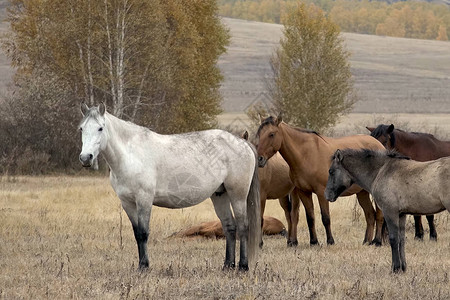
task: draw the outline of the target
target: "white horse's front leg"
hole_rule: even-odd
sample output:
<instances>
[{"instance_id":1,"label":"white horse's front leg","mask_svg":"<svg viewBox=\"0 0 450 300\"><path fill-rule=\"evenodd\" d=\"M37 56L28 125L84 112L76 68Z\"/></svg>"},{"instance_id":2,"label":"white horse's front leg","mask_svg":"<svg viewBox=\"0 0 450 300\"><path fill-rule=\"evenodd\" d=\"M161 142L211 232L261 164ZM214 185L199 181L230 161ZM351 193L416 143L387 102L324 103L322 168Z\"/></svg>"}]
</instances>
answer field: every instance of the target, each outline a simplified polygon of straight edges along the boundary
<instances>
[{"instance_id":1,"label":"white horse's front leg","mask_svg":"<svg viewBox=\"0 0 450 300\"><path fill-rule=\"evenodd\" d=\"M122 205L128 216L132 225L138 249L139 257L139 269L149 268L149 261L148 257L147 244L149 233L149 222L151 214L151 210L153 201L153 195L151 196L142 197L138 197L133 201L122 201Z\"/></svg>"},{"instance_id":2,"label":"white horse's front leg","mask_svg":"<svg viewBox=\"0 0 450 300\"><path fill-rule=\"evenodd\" d=\"M137 216L137 226L133 226L134 233L138 248L139 256L139 269L149 268L149 261L148 256L147 245L149 233L149 224L153 200L153 196L149 196L147 197L139 198L136 200Z\"/></svg>"}]
</instances>

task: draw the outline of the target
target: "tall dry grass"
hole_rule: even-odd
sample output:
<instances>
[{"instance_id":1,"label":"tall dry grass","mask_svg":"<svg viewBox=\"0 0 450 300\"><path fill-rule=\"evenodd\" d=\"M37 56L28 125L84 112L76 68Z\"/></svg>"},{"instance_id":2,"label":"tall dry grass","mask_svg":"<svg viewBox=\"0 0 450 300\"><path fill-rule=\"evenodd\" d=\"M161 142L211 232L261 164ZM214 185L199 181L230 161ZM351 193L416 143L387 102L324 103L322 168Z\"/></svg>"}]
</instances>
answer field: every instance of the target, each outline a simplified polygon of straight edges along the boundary
<instances>
[{"instance_id":1,"label":"tall dry grass","mask_svg":"<svg viewBox=\"0 0 450 300\"><path fill-rule=\"evenodd\" d=\"M167 238L174 232L191 225L216 218L210 200L192 208L177 210L153 208L149 242L150 270L142 273L137 271L137 251L130 224L106 178L92 177L28 177L4 178L0 182L0 299L178 299L393 299L397 298L416 299L450 299L450 224L448 211L437 215L438 243L430 242L427 236L424 242L415 241L412 218L408 220L406 253L409 268L406 274L394 275L390 273L390 247L385 246L378 248L362 245L365 223L363 215L354 198L342 198L331 205L332 228L337 244L333 246L324 246L325 234L317 211L317 229L322 246L309 247L303 208L299 228L299 247L288 248L283 237L266 237L256 269L247 274L221 271L225 249L224 240L179 239ZM284 221L283 213L277 201L269 201L265 212Z\"/></svg>"}]
</instances>

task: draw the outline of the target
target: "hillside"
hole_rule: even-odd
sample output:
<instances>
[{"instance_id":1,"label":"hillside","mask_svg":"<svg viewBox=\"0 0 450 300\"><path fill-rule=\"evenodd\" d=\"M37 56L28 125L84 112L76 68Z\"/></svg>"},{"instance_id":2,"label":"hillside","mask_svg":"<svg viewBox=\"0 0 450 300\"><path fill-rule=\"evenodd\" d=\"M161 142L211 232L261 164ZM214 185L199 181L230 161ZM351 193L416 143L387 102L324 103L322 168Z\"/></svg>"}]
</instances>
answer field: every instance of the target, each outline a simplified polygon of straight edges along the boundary
<instances>
[{"instance_id":1,"label":"hillside","mask_svg":"<svg viewBox=\"0 0 450 300\"><path fill-rule=\"evenodd\" d=\"M450 42L385 37L347 33L342 34L348 49L352 53L350 61L360 101L355 105L353 112L362 113L450 113ZM220 58L219 65L225 76L225 81L222 86L221 90L224 96L223 108L227 112L241 112L256 99L261 99L261 94L264 90L264 77L270 75L270 67L268 63L271 54L277 46L282 33L282 25L223 18L224 24L230 29L232 40L227 53Z\"/></svg>"},{"instance_id":2,"label":"hillside","mask_svg":"<svg viewBox=\"0 0 450 300\"><path fill-rule=\"evenodd\" d=\"M348 33L342 33L351 56L350 61L360 101L354 107L353 113L450 113L450 42L383 37ZM254 101L269 101L262 94L264 90L264 77L270 75L270 67L268 63L271 54L278 44L282 29L281 25L223 18L223 22L230 30L232 37L231 43L226 54L221 57L218 63L225 77L221 90L224 97L223 108L225 112L244 112L247 106ZM4 90L13 73L3 52L0 56L0 90ZM0 31L4 33L7 27L3 22L0 27Z\"/></svg>"}]
</instances>

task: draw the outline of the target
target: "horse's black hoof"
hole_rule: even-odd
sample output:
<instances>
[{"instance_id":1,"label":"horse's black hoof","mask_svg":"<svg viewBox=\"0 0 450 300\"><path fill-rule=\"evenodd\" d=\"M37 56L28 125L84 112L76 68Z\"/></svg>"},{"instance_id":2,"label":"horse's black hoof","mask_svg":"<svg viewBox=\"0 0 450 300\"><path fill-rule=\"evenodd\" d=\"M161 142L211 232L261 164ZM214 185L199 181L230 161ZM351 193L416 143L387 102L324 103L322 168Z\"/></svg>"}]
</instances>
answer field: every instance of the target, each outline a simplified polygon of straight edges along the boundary
<instances>
[{"instance_id":1,"label":"horse's black hoof","mask_svg":"<svg viewBox=\"0 0 450 300\"><path fill-rule=\"evenodd\" d=\"M259 248L262 249L264 244L264 243L262 240L259 245Z\"/></svg>"},{"instance_id":2,"label":"horse's black hoof","mask_svg":"<svg viewBox=\"0 0 450 300\"><path fill-rule=\"evenodd\" d=\"M298 246L298 242L297 240L295 241L287 241L287 246L290 247L294 247Z\"/></svg>"},{"instance_id":3,"label":"horse's black hoof","mask_svg":"<svg viewBox=\"0 0 450 300\"><path fill-rule=\"evenodd\" d=\"M332 239L328 239L327 242L328 245L334 245L335 243L334 239L330 238Z\"/></svg>"},{"instance_id":4,"label":"horse's black hoof","mask_svg":"<svg viewBox=\"0 0 450 300\"><path fill-rule=\"evenodd\" d=\"M399 267L398 268L394 268L392 269L392 273L397 274L404 273L406 272L406 268L402 269L404 268Z\"/></svg>"},{"instance_id":5,"label":"horse's black hoof","mask_svg":"<svg viewBox=\"0 0 450 300\"><path fill-rule=\"evenodd\" d=\"M414 238L415 240L419 241L423 241L423 235L421 236L416 235Z\"/></svg>"},{"instance_id":6,"label":"horse's black hoof","mask_svg":"<svg viewBox=\"0 0 450 300\"><path fill-rule=\"evenodd\" d=\"M239 264L238 271L247 272L249 269L248 264L242 264L242 266L240 262Z\"/></svg>"},{"instance_id":7,"label":"horse's black hoof","mask_svg":"<svg viewBox=\"0 0 450 300\"><path fill-rule=\"evenodd\" d=\"M312 246L319 245L319 244L318 240L310 240L310 245Z\"/></svg>"},{"instance_id":8,"label":"horse's black hoof","mask_svg":"<svg viewBox=\"0 0 450 300\"><path fill-rule=\"evenodd\" d=\"M222 271L231 271L235 269L235 264L233 263L225 263L222 269Z\"/></svg>"},{"instance_id":9,"label":"horse's black hoof","mask_svg":"<svg viewBox=\"0 0 450 300\"><path fill-rule=\"evenodd\" d=\"M382 244L381 240L377 239L374 239L373 241L368 244L371 245L376 245L374 246L378 247L382 246Z\"/></svg>"},{"instance_id":10,"label":"horse's black hoof","mask_svg":"<svg viewBox=\"0 0 450 300\"><path fill-rule=\"evenodd\" d=\"M433 241L437 241L437 235L431 235L430 233L430 240Z\"/></svg>"}]
</instances>

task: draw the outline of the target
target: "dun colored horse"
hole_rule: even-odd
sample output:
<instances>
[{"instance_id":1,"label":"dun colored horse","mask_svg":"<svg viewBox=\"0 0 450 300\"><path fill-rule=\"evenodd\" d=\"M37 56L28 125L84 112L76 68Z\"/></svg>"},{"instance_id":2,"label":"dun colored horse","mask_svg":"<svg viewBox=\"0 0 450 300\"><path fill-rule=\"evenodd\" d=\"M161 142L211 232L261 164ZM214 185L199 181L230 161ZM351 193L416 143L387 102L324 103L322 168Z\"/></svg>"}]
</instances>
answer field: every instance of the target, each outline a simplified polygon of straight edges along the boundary
<instances>
[{"instance_id":1,"label":"dun colored horse","mask_svg":"<svg viewBox=\"0 0 450 300\"><path fill-rule=\"evenodd\" d=\"M258 169L258 177L260 181L261 217L264 215L265 208L267 199L279 199L279 202L285 213L286 220L288 225L288 231L287 246L294 246L298 245L297 232L297 228L299 220L299 210L300 200L303 202L308 224L310 236L310 244L317 244L317 237L314 225L311 221L311 218L314 219L314 208L312 202L307 202L307 199L300 199L299 195L299 191L294 185L289 175L289 166L280 154L276 153L267 162L266 167ZM245 132L242 137L247 140L249 134Z\"/></svg>"},{"instance_id":2,"label":"dun colored horse","mask_svg":"<svg viewBox=\"0 0 450 300\"><path fill-rule=\"evenodd\" d=\"M218 238L225 238L221 223L218 219L217 221L204 222L181 231L174 234L171 236L178 237L195 237ZM281 221L273 217L267 216L263 216L264 220L262 230L263 235L281 235L286 236L287 233L285 227Z\"/></svg>"},{"instance_id":3,"label":"dun colored horse","mask_svg":"<svg viewBox=\"0 0 450 300\"><path fill-rule=\"evenodd\" d=\"M138 248L139 258L139 268L148 268L149 264L147 246L151 210L153 205L170 208L181 208L193 206L211 197L217 215L221 221L226 238L225 269L235 268L236 232L240 240L240 253L239 270L248 270L250 261L255 258L260 240L261 227L258 170L255 149L250 143L225 131L213 130L172 135L161 135L129 122L124 121L106 112L105 104L90 108L82 103L81 109L83 116L80 126L82 141L82 149L79 158L84 167L90 167L101 152L110 168L110 183L120 199L121 203L131 222Z\"/></svg>"},{"instance_id":4,"label":"dun colored horse","mask_svg":"<svg viewBox=\"0 0 450 300\"><path fill-rule=\"evenodd\" d=\"M328 200L334 202L341 193L354 183L369 191L374 197L377 204L384 214L389 233L389 237L392 253L392 272L406 271L405 244L405 223L407 214L420 215L426 215L438 213L447 209L450 213L450 157L426 162L417 162L395 152L364 150L337 150L332 158L332 162L329 172L329 176L325 193Z\"/></svg>"},{"instance_id":5,"label":"dun colored horse","mask_svg":"<svg viewBox=\"0 0 450 300\"><path fill-rule=\"evenodd\" d=\"M427 133L411 132L406 132L402 130L394 128L394 124L388 125L380 124L376 128L370 127L365 127L371 132L371 136L376 138L388 149L392 149L417 161L428 161L437 159L443 157L450 156L450 141L442 141L437 139L432 135ZM421 216L414 216L415 224L415 238L418 239L423 240L424 231L421 220ZM427 218L430 230L430 240L437 240L437 235L434 223L434 215L427 215L426 218Z\"/></svg>"},{"instance_id":6,"label":"dun colored horse","mask_svg":"<svg viewBox=\"0 0 450 300\"><path fill-rule=\"evenodd\" d=\"M269 158L279 151L290 167L290 178L298 189L303 203L312 203L312 192L317 195L321 211L323 224L326 230L327 244L334 244L330 223L329 203L324 196L330 163L329 158L338 148L350 148L359 149L363 148L378 149L384 149L383 145L372 137L365 135L352 136L341 138L329 138L312 131L292 127L282 121L281 116L275 117L271 116L262 120L257 133L259 140L257 149L259 166L264 167ZM381 213L376 214L368 192L355 185L346 190L343 195L348 196L356 193L359 203L364 211L367 225L364 239L364 243L369 242L377 245L381 245L381 227L383 221ZM376 236L372 241L375 221L377 225ZM307 222L314 228L314 216Z\"/></svg>"}]
</instances>

